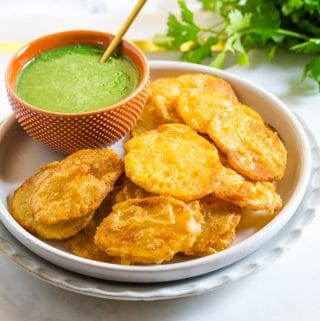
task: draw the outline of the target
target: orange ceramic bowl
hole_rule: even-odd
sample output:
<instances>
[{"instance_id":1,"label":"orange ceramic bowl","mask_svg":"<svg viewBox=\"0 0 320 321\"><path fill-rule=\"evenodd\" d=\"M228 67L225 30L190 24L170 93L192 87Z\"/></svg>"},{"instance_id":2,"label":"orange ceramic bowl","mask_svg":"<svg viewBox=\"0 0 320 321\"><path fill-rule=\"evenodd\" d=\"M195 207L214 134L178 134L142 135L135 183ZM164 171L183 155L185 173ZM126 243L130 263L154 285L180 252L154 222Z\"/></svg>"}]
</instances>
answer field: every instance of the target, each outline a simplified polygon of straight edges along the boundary
<instances>
[{"instance_id":1,"label":"orange ceramic bowl","mask_svg":"<svg viewBox=\"0 0 320 321\"><path fill-rule=\"evenodd\" d=\"M13 56L6 70L6 86L9 100L18 121L25 131L37 141L56 151L66 154L85 148L97 148L111 145L129 132L139 117L147 99L147 95L149 72L148 64L145 56L136 46L124 39L119 48L121 54L128 56L134 63L139 71L140 79L138 86L129 96L114 104L95 111L79 113L63 113L46 111L31 105L19 97L16 92L16 85L17 79L22 69L28 62L41 53L59 47L72 44L87 44L107 47L110 43L114 36L110 34L96 31L77 30L51 34L37 39L27 44Z\"/></svg>"}]
</instances>

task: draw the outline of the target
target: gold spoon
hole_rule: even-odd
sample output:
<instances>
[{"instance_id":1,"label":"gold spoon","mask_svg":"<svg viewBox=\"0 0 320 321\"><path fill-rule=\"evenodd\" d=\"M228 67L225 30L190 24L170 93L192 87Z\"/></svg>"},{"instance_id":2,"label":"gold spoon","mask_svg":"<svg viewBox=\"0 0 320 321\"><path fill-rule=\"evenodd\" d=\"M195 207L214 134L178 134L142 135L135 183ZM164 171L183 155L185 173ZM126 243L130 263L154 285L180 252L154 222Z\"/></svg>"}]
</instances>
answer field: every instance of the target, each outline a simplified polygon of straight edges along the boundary
<instances>
[{"instance_id":1,"label":"gold spoon","mask_svg":"<svg viewBox=\"0 0 320 321\"><path fill-rule=\"evenodd\" d=\"M146 2L148 0L138 0L135 6L123 24L120 30L114 38L104 53L100 60L100 63L104 63L110 56L117 47L121 41L123 36L126 32L140 11Z\"/></svg>"}]
</instances>

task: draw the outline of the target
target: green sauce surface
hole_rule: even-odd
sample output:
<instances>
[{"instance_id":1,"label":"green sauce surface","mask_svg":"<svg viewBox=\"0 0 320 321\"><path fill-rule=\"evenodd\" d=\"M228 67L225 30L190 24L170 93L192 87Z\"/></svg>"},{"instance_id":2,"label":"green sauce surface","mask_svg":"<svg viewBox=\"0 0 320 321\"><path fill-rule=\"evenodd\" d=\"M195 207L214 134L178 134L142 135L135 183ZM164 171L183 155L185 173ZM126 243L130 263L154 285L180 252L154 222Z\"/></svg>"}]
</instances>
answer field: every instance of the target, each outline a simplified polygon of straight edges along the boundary
<instances>
[{"instance_id":1,"label":"green sauce surface","mask_svg":"<svg viewBox=\"0 0 320 321\"><path fill-rule=\"evenodd\" d=\"M16 89L19 96L28 103L44 110L66 113L76 113L97 110L117 102L129 95L137 86L139 79L139 73L132 61L128 58L124 56L111 56L105 64L99 62L104 50L103 48L84 45L72 45L54 49L39 55L35 58L23 69L18 78Z\"/></svg>"}]
</instances>

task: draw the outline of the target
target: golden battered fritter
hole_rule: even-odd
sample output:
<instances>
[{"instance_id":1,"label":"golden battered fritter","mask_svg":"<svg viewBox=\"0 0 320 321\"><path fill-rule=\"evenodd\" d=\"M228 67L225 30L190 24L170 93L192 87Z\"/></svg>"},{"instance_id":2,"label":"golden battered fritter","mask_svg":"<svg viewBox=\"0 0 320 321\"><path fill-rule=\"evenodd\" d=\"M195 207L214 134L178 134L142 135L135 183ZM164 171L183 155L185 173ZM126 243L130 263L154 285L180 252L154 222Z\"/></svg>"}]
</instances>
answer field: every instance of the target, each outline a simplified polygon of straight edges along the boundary
<instances>
[{"instance_id":1,"label":"golden battered fritter","mask_svg":"<svg viewBox=\"0 0 320 321\"><path fill-rule=\"evenodd\" d=\"M62 246L69 250L74 254L78 256L93 260L106 262L113 263L118 263L119 261L117 258L109 256L95 245L94 238L97 228L101 223L104 218L107 217L112 210L113 196L111 192L102 203L95 213L94 216L90 222L85 228L75 235L69 238L62 241Z\"/></svg>"},{"instance_id":2,"label":"golden battered fritter","mask_svg":"<svg viewBox=\"0 0 320 321\"><path fill-rule=\"evenodd\" d=\"M182 93L188 91L193 88L201 89L209 92L231 98L229 100L234 103L238 103L238 100L230 84L221 78L205 74L187 74L178 77L166 78L160 78L150 84L150 101L156 108L160 123L181 123L185 122L181 118L176 109L177 107L177 100Z\"/></svg>"},{"instance_id":3,"label":"golden battered fritter","mask_svg":"<svg viewBox=\"0 0 320 321\"><path fill-rule=\"evenodd\" d=\"M238 103L238 99L236 95L229 82L219 77L207 74L196 73L194 74L185 74L178 77L177 78L181 85L184 90L189 90L193 88L201 89L205 91L213 93L224 96L228 96L233 103L236 104Z\"/></svg>"},{"instance_id":4,"label":"golden battered fritter","mask_svg":"<svg viewBox=\"0 0 320 321\"><path fill-rule=\"evenodd\" d=\"M241 210L239 207L218 199L211 195L199 200L201 212L203 216L201 231L196 240L191 250L185 252L185 254L197 256L205 256L222 250L230 246L235 238L235 229L240 220L241 214Z\"/></svg>"},{"instance_id":5,"label":"golden battered fritter","mask_svg":"<svg viewBox=\"0 0 320 321\"><path fill-rule=\"evenodd\" d=\"M225 233L221 235L220 234L219 240L216 241L211 247L216 251L215 253L223 250L231 246L234 241L235 241L236 237L236 228L229 230Z\"/></svg>"},{"instance_id":6,"label":"golden battered fritter","mask_svg":"<svg viewBox=\"0 0 320 321\"><path fill-rule=\"evenodd\" d=\"M112 149L106 149L102 150L82 150L72 154L60 162L49 175L38 184L36 184L33 194L30 198L30 207L34 218L38 223L47 224L56 224L83 217L84 218L91 215L100 204L107 194L111 191L116 180L121 174L123 170L122 162L117 154Z\"/></svg>"},{"instance_id":7,"label":"golden battered fritter","mask_svg":"<svg viewBox=\"0 0 320 321\"><path fill-rule=\"evenodd\" d=\"M54 167L50 163L48 167L44 167L36 174L27 179L14 193L9 205L10 211L12 215L18 223L28 231L33 234L46 239L56 239L60 240L71 236L77 233L89 223L94 213L92 213L86 217L75 219L65 222L49 225L36 222L32 214L30 206L30 199L33 194L34 189L41 180L45 179L46 176L50 174Z\"/></svg>"},{"instance_id":8,"label":"golden battered fritter","mask_svg":"<svg viewBox=\"0 0 320 321\"><path fill-rule=\"evenodd\" d=\"M266 125L257 119L247 112L236 111L232 113L226 112L216 113L208 127L208 134L215 143L227 156L229 163L239 173L253 180L260 181L269 181L278 180L283 177L286 166L287 158L287 152L277 133L273 131Z\"/></svg>"},{"instance_id":9,"label":"golden battered fritter","mask_svg":"<svg viewBox=\"0 0 320 321\"><path fill-rule=\"evenodd\" d=\"M154 104L149 101L148 101L143 110L141 115L139 119L131 131L131 134L133 137L139 135L144 132L150 130L155 129L160 125L164 123L162 122L161 122L159 118Z\"/></svg>"},{"instance_id":10,"label":"golden battered fritter","mask_svg":"<svg viewBox=\"0 0 320 321\"><path fill-rule=\"evenodd\" d=\"M216 148L209 142L186 125L178 124L169 124L160 126L157 130L149 131L141 135L128 140L125 145L125 149L127 153L125 157L125 167L126 175L136 184L148 192L165 196L171 196L182 200L189 201L195 200L203 197L213 192L214 183L218 178L221 173L222 168Z\"/></svg>"},{"instance_id":11,"label":"golden battered fritter","mask_svg":"<svg viewBox=\"0 0 320 321\"><path fill-rule=\"evenodd\" d=\"M151 197L149 198L128 200L115 205L109 216L105 218L97 230L95 241L98 247L109 255L121 258L121 264L143 264L160 263L171 260L176 253L190 251L196 238L201 231L201 225L202 215L183 202L169 197Z\"/></svg>"},{"instance_id":12,"label":"golden battered fritter","mask_svg":"<svg viewBox=\"0 0 320 321\"><path fill-rule=\"evenodd\" d=\"M117 192L114 197L114 204L119 203L125 201L129 199L133 199L140 198L138 199L145 198L155 196L155 195L144 190L132 182L127 178L124 181L119 188Z\"/></svg>"},{"instance_id":13,"label":"golden battered fritter","mask_svg":"<svg viewBox=\"0 0 320 321\"><path fill-rule=\"evenodd\" d=\"M252 181L242 176L232 169L233 168L224 167L220 179L216 181L213 193L216 197L232 203L242 208L245 208L251 210L266 210L271 213L279 211L282 206L282 201L280 195L276 193L276 188L271 182L258 182Z\"/></svg>"},{"instance_id":14,"label":"golden battered fritter","mask_svg":"<svg viewBox=\"0 0 320 321\"><path fill-rule=\"evenodd\" d=\"M153 194L145 191L125 177L121 177L117 182L113 191L109 193L97 210L93 218L88 226L74 236L63 241L62 245L67 249L76 255L86 258L99 261L114 263L119 263L120 261L118 258L110 256L97 247L94 241L94 238L97 228L101 223L104 218L108 216L111 211L114 204L122 202L128 199L143 198L153 196Z\"/></svg>"},{"instance_id":15,"label":"golden battered fritter","mask_svg":"<svg viewBox=\"0 0 320 321\"><path fill-rule=\"evenodd\" d=\"M214 92L208 91L201 89L193 89L186 91L182 92L177 101L177 111L179 115L184 121L188 125L195 130L201 133L207 133L207 128L213 117L217 112L222 112L226 110L233 111L235 110L236 106L231 97Z\"/></svg>"},{"instance_id":16,"label":"golden battered fritter","mask_svg":"<svg viewBox=\"0 0 320 321\"><path fill-rule=\"evenodd\" d=\"M201 91L218 97L225 104L227 100L233 104L238 104L238 100L234 92L229 83L222 79L211 75L203 74L188 74L177 77L160 78L155 81L150 83L149 100L143 111L141 116L137 123L133 128L131 132L132 136L138 135L145 131L155 129L162 124L175 123L186 123L197 131L199 127L191 125L187 120L192 116L183 117L184 113L180 104L180 113L178 109L178 100L181 95L188 94L190 90ZM204 105L201 111L205 111ZM203 128L200 132L205 132Z\"/></svg>"},{"instance_id":17,"label":"golden battered fritter","mask_svg":"<svg viewBox=\"0 0 320 321\"><path fill-rule=\"evenodd\" d=\"M151 92L150 97L150 103L154 105L156 109L156 111L160 124L173 123L181 123L183 122L179 116L176 111L176 105L178 96L181 94L180 84L177 78L160 78L150 84L150 88Z\"/></svg>"}]
</instances>

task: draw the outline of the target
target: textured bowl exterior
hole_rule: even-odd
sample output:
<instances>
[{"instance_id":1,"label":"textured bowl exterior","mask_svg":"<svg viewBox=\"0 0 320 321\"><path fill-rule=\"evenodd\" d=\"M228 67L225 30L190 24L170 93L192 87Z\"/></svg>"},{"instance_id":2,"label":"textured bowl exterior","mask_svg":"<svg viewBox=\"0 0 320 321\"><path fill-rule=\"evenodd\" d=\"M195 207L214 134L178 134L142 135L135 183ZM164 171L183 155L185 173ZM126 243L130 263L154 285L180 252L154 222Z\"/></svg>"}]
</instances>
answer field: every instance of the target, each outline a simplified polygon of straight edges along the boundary
<instances>
[{"instance_id":1,"label":"textured bowl exterior","mask_svg":"<svg viewBox=\"0 0 320 321\"><path fill-rule=\"evenodd\" d=\"M46 111L29 104L18 96L15 89L16 82L23 67L32 59L39 54L57 47L73 44L86 44L103 46L107 47L112 40L114 36L103 32L83 30L77 30L57 33L45 36L32 41L15 54L8 65L6 75L6 87L9 101L19 123L30 136L42 144L60 153L68 154L80 149L105 147L114 143L127 134L137 121L147 100L149 72L148 64L145 56L138 48L126 40L122 41L118 49L122 54L128 56L133 62L138 70L140 78L138 86L129 96L114 104L95 111L80 113L62 113Z\"/></svg>"},{"instance_id":2,"label":"textured bowl exterior","mask_svg":"<svg viewBox=\"0 0 320 321\"><path fill-rule=\"evenodd\" d=\"M114 143L127 134L137 121L139 117L147 99L147 85L126 103L110 110L103 111L93 114L61 116L52 115L43 113L30 109L27 105L22 103L8 90L8 97L13 110L19 123L29 135L39 142L56 151L64 154L68 154L77 150L87 148L97 148L110 145Z\"/></svg>"}]
</instances>

